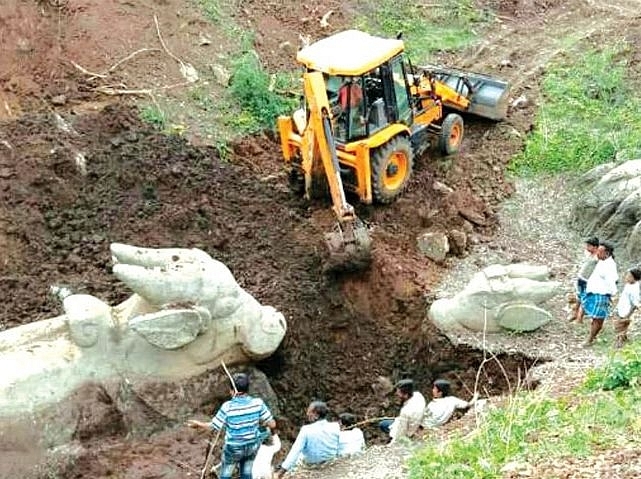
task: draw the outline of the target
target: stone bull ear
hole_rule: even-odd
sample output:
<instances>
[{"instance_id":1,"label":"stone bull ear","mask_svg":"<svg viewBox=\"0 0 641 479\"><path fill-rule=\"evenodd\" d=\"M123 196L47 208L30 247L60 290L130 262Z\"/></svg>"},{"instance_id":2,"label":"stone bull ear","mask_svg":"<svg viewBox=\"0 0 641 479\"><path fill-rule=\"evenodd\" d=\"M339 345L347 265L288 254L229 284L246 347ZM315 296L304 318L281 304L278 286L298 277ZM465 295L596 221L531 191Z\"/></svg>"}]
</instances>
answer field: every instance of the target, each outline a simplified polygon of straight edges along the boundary
<instances>
[{"instance_id":1,"label":"stone bull ear","mask_svg":"<svg viewBox=\"0 0 641 479\"><path fill-rule=\"evenodd\" d=\"M135 317L129 321L129 328L137 333L154 346L161 349L170 350L178 349L192 342L207 329L210 317L206 310L200 308L178 309L164 310Z\"/></svg>"}]
</instances>

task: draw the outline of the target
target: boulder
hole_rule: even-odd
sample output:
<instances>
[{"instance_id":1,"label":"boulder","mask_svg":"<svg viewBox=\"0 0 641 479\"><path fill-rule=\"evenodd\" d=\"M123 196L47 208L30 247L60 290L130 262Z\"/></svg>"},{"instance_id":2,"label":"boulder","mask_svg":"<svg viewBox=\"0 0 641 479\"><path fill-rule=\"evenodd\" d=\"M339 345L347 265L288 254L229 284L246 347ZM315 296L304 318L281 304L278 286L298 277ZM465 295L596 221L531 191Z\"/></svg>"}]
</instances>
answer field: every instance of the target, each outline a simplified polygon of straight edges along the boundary
<instances>
[{"instance_id":1,"label":"boulder","mask_svg":"<svg viewBox=\"0 0 641 479\"><path fill-rule=\"evenodd\" d=\"M571 223L585 235L596 235L601 238L612 241L620 252L621 249L628 258L636 258L641 252L641 244L639 240L639 230L641 230L641 159L617 163L609 163L597 166L583 175L580 179L578 184L579 194L573 208Z\"/></svg>"},{"instance_id":2,"label":"boulder","mask_svg":"<svg viewBox=\"0 0 641 479\"><path fill-rule=\"evenodd\" d=\"M428 232L420 234L417 240L417 247L419 251L433 261L443 261L450 249L449 242L447 235L441 232Z\"/></svg>"},{"instance_id":3,"label":"boulder","mask_svg":"<svg viewBox=\"0 0 641 479\"><path fill-rule=\"evenodd\" d=\"M438 299L430 307L428 317L440 329L445 332L468 330L474 331L499 332L505 329L516 331L532 331L547 323L552 316L539 306L560 292L561 288L560 283L548 280L550 271L545 267L520 263L509 265L492 265L475 274L465 288L453 297Z\"/></svg>"}]
</instances>

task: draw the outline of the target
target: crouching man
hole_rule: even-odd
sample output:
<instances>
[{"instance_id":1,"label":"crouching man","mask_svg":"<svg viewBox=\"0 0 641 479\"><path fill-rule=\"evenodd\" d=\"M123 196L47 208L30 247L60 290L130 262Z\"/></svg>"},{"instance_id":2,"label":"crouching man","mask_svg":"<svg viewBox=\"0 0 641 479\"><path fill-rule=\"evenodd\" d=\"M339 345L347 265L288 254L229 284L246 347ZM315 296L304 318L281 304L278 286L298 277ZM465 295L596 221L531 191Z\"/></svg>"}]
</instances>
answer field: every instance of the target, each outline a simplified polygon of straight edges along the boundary
<instances>
[{"instance_id":1,"label":"crouching man","mask_svg":"<svg viewBox=\"0 0 641 479\"><path fill-rule=\"evenodd\" d=\"M405 379L398 382L395 387L395 394L402 406L398 417L393 420L386 419L380 422L379 426L382 431L389 434L391 444L403 437L413 438L419 429L423 420L425 409L425 398L419 391L415 391L414 386L414 382L410 379Z\"/></svg>"},{"instance_id":2,"label":"crouching man","mask_svg":"<svg viewBox=\"0 0 641 479\"><path fill-rule=\"evenodd\" d=\"M478 394L475 393L470 401L466 401L451 395L449 381L441 379L437 379L433 384L432 393L433 399L426 407L424 419L422 424L423 428L435 428L446 424L450 419L456 409L468 409L474 405L478 399Z\"/></svg>"},{"instance_id":3,"label":"crouching man","mask_svg":"<svg viewBox=\"0 0 641 479\"><path fill-rule=\"evenodd\" d=\"M321 401L314 401L308 407L306 414L309 424L303 426L283 463L278 468L275 477L279 479L287 472L293 470L300 461L305 464L320 464L338 457L340 427L337 422L328 422L327 417L329 412L326 404Z\"/></svg>"}]
</instances>

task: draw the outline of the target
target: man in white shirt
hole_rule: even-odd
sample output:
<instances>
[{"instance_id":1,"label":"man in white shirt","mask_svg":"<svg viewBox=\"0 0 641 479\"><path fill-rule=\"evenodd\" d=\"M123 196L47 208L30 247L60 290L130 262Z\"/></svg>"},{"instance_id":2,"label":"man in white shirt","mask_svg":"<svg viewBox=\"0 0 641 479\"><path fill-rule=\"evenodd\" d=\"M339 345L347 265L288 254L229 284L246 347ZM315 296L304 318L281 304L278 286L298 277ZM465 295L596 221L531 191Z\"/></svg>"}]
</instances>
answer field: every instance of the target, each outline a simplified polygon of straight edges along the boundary
<instances>
[{"instance_id":1,"label":"man in white shirt","mask_svg":"<svg viewBox=\"0 0 641 479\"><path fill-rule=\"evenodd\" d=\"M456 409L467 409L473 406L478 399L478 395L474 394L473 398L469 402L451 395L450 389L451 387L449 381L441 379L437 379L433 384L432 392L433 400L427 405L424 418L422 424L423 428L435 428L443 425L449 421Z\"/></svg>"},{"instance_id":2,"label":"man in white shirt","mask_svg":"<svg viewBox=\"0 0 641 479\"><path fill-rule=\"evenodd\" d=\"M422 394L418 391L414 391L414 382L410 379L405 379L398 382L395 387L395 393L402 405L399 416L392 420L384 420L379 423L380 428L385 432L389 433L391 444L403 437L412 438L416 433L421 425L424 415L426 402Z\"/></svg>"},{"instance_id":3,"label":"man in white shirt","mask_svg":"<svg viewBox=\"0 0 641 479\"><path fill-rule=\"evenodd\" d=\"M613 246L608 242L601 242L597 250L597 256L599 260L594 269L587 282L586 291L582 305L586 316L591 319L591 324L590 333L584 346L591 346L601 330L604 322L609 314L611 305L611 299L617 292L618 273L616 264L613 258Z\"/></svg>"},{"instance_id":4,"label":"man in white shirt","mask_svg":"<svg viewBox=\"0 0 641 479\"><path fill-rule=\"evenodd\" d=\"M641 269L633 268L626 273L624 280L625 284L618 301L617 306L617 319L614 323L616 334L616 347L619 348L628 341L627 331L630 325L632 313L641 306L641 294L639 280L641 280Z\"/></svg>"},{"instance_id":5,"label":"man in white shirt","mask_svg":"<svg viewBox=\"0 0 641 479\"><path fill-rule=\"evenodd\" d=\"M276 479L281 478L285 473L294 469L300 459L308 464L319 464L338 457L340 425L336 422L328 422L326 418L329 412L326 404L321 401L314 401L309 406L306 413L309 424L302 426L297 437L288 454L275 475Z\"/></svg>"},{"instance_id":6,"label":"man in white shirt","mask_svg":"<svg viewBox=\"0 0 641 479\"><path fill-rule=\"evenodd\" d=\"M358 427L354 427L356 423L356 417L350 413L343 413L339 415L339 424L341 429L339 435L339 456L347 456L357 454L363 451L365 446L365 443L363 431Z\"/></svg>"}]
</instances>

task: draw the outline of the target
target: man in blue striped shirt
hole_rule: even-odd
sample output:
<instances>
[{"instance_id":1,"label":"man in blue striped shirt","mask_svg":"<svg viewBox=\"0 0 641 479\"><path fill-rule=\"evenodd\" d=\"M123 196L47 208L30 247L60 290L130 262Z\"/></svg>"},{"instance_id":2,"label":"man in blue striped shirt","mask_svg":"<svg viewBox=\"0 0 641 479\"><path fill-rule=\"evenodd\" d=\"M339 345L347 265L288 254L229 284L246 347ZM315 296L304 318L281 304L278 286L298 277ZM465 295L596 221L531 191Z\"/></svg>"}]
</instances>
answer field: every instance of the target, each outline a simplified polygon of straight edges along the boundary
<instances>
[{"instance_id":1,"label":"man in blue striped shirt","mask_svg":"<svg viewBox=\"0 0 641 479\"><path fill-rule=\"evenodd\" d=\"M226 429L223 449L221 469L219 473L219 479L231 479L235 464L238 464L240 471L240 479L252 479L252 465L261 442L259 428L262 424L273 430L277 427L273 417L262 399L252 397L247 394L249 387L249 377L245 374L236 374L233 379L235 390L230 391L232 399L224 403L209 423L193 420L188 421L188 426L216 430Z\"/></svg>"}]
</instances>

